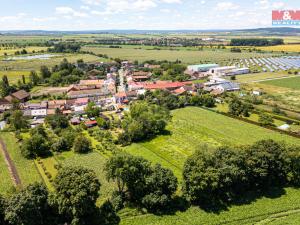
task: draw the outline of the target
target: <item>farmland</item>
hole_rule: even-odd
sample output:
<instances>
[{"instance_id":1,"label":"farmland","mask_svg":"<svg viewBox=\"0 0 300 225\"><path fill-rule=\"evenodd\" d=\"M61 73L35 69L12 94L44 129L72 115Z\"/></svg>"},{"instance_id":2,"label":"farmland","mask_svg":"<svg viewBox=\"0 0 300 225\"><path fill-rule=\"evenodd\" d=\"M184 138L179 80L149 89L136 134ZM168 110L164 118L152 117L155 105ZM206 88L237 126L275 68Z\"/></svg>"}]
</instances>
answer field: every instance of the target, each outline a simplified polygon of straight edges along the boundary
<instances>
[{"instance_id":1,"label":"farmland","mask_svg":"<svg viewBox=\"0 0 300 225\"><path fill-rule=\"evenodd\" d=\"M300 144L300 139L293 138L288 136L243 122L199 108L190 107L173 111L173 116L172 121L167 128L169 130L170 134L160 136L150 141L134 144L125 148L126 151L134 155L142 156L156 163L159 163L173 170L177 177L181 178L181 173L184 162L187 157L192 154L195 149L200 148L205 144L213 146L228 145L236 145L249 144L261 139L266 139L271 138L280 141L285 141L288 143Z\"/></svg>"},{"instance_id":2,"label":"farmland","mask_svg":"<svg viewBox=\"0 0 300 225\"><path fill-rule=\"evenodd\" d=\"M273 46L261 47L257 47L257 48L262 50L265 51L273 51L282 52L280 51L289 52L295 52L299 53L300 51L300 44L292 44L288 45L281 45Z\"/></svg>"},{"instance_id":3,"label":"farmland","mask_svg":"<svg viewBox=\"0 0 300 225\"><path fill-rule=\"evenodd\" d=\"M281 87L289 88L297 90L300 90L300 77L294 77L290 78L279 79L273 80L260 82L263 84L271 85Z\"/></svg>"},{"instance_id":4,"label":"farmland","mask_svg":"<svg viewBox=\"0 0 300 225\"><path fill-rule=\"evenodd\" d=\"M122 46L122 48L109 48L106 46L87 46L82 49L84 50L93 52L97 54L106 54L110 57L131 60L145 61L148 60L164 60L173 61L180 60L184 63L189 63L212 62L218 62L242 58L258 57L263 55L267 57L268 56L272 56L272 54L248 53L250 52L240 53L232 53L226 50L208 49L201 51L196 49L192 50L183 49L173 50L165 50L167 49L159 50L155 50L154 48L138 47L134 48L131 46Z\"/></svg>"},{"instance_id":5,"label":"farmland","mask_svg":"<svg viewBox=\"0 0 300 225\"><path fill-rule=\"evenodd\" d=\"M29 77L30 71L0 71L0 78L4 77L3 76L3 75L7 75L7 76L9 80L9 82L13 83L17 83L18 80L22 78L22 75L26 76L25 77L25 79Z\"/></svg>"},{"instance_id":6,"label":"farmland","mask_svg":"<svg viewBox=\"0 0 300 225\"><path fill-rule=\"evenodd\" d=\"M289 74L286 72L264 72L262 73L257 73L244 75L240 75L236 76L237 81L242 83L257 82L269 79L274 79L286 77L292 76L294 76Z\"/></svg>"}]
</instances>

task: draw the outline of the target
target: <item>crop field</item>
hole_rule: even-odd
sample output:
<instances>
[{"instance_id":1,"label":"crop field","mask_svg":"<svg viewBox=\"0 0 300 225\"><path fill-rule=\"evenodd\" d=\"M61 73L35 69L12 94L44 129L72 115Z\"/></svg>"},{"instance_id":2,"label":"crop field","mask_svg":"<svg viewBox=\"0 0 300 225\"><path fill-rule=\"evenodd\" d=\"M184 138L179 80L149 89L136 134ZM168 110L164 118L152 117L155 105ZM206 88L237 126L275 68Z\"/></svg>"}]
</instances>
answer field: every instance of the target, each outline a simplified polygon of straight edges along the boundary
<instances>
[{"instance_id":1,"label":"crop field","mask_svg":"<svg viewBox=\"0 0 300 225\"><path fill-rule=\"evenodd\" d=\"M0 61L0 71L3 70L21 71L26 70L28 71L33 70L39 70L41 65L45 65L51 68L52 67L60 63L64 58L68 59L69 62L73 63L77 61L78 59L82 59L86 62L105 62L108 60L106 59L95 56L86 54L60 54L59 56L53 57L49 59L43 60L39 59L29 60L25 60L5 61Z\"/></svg>"},{"instance_id":2,"label":"crop field","mask_svg":"<svg viewBox=\"0 0 300 225\"><path fill-rule=\"evenodd\" d=\"M26 80L28 80L28 79L30 72L31 71L0 71L0 79L4 76L2 75L7 75L9 82L13 83L17 83L18 80L22 79L22 75L24 75Z\"/></svg>"},{"instance_id":3,"label":"crop field","mask_svg":"<svg viewBox=\"0 0 300 225\"><path fill-rule=\"evenodd\" d=\"M208 224L212 225L223 224L237 225L244 224L242 225L263 224L299 224L300 212L299 213L300 205L300 191L296 189L286 188L284 194L277 190L272 190L269 197L262 197L250 203L239 206L232 206L227 209L217 213L207 212L197 207L192 207L187 210L182 212L180 210L173 215L169 215L159 216L147 214L142 215L136 212L128 211L124 210L124 216L121 216L121 225L137 225L141 224L146 225L176 225L187 224L191 225Z\"/></svg>"},{"instance_id":4,"label":"crop field","mask_svg":"<svg viewBox=\"0 0 300 225\"><path fill-rule=\"evenodd\" d=\"M30 47L21 48L17 47L0 47L0 56L4 56L5 52L8 55L15 55L13 54L17 51L22 51L24 48L28 53L32 53L33 51L37 52L39 51L43 51L41 50L46 51L47 49L47 47L43 47L34 46Z\"/></svg>"},{"instance_id":5,"label":"crop field","mask_svg":"<svg viewBox=\"0 0 300 225\"><path fill-rule=\"evenodd\" d=\"M122 46L122 48L110 48L101 46L99 47L89 47L87 46L82 49L84 50L93 52L97 54L105 54L110 57L131 60L137 60L141 62L148 60L166 60L173 61L180 60L184 63L189 63L212 62L218 62L236 59L245 58L266 56L267 57L272 56L272 54L248 53L250 52L240 53L232 53L226 50L205 50L201 51L193 50L158 50L141 48L141 49L137 48L135 49L131 47Z\"/></svg>"},{"instance_id":6,"label":"crop field","mask_svg":"<svg viewBox=\"0 0 300 225\"><path fill-rule=\"evenodd\" d=\"M187 108L172 111L173 117L167 129L171 134L162 135L150 141L133 144L125 148L126 151L134 155L142 156L153 162L161 164L172 169L178 178L181 178L181 173L185 159L197 149L204 145L217 146L229 144L230 145L239 145L252 143L258 140L271 138L280 141L285 141L288 143L300 144L300 139L295 138L285 135L280 134L276 132L221 115L215 113L207 110L195 107L189 107Z\"/></svg>"},{"instance_id":7,"label":"crop field","mask_svg":"<svg viewBox=\"0 0 300 225\"><path fill-rule=\"evenodd\" d=\"M2 138L6 145L9 152L10 156L14 163L18 172L23 186L33 183L37 181L41 181L41 178L36 168L33 160L28 160L24 158L21 154L19 146L17 142L17 140L12 133L6 133L2 132L1 131L0 136Z\"/></svg>"},{"instance_id":8,"label":"crop field","mask_svg":"<svg viewBox=\"0 0 300 225\"><path fill-rule=\"evenodd\" d=\"M267 81L260 82L264 84L271 85L281 87L289 88L293 89L300 90L300 76L298 77L287 78L281 79L279 79Z\"/></svg>"},{"instance_id":9,"label":"crop field","mask_svg":"<svg viewBox=\"0 0 300 225\"><path fill-rule=\"evenodd\" d=\"M292 44L288 45L279 45L275 46L259 47L256 48L266 51L277 51L282 52L280 51L289 52L295 52L300 53L300 44Z\"/></svg>"}]
</instances>

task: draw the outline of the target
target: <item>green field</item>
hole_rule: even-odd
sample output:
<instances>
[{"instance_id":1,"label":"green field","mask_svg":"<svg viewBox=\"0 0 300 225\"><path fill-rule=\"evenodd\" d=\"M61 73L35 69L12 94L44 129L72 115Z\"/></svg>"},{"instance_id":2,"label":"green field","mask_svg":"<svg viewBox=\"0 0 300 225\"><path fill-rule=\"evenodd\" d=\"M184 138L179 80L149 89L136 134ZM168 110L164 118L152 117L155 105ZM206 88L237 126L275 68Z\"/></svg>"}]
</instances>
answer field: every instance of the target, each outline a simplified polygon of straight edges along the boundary
<instances>
[{"instance_id":1,"label":"green field","mask_svg":"<svg viewBox=\"0 0 300 225\"><path fill-rule=\"evenodd\" d=\"M263 72L261 73L248 74L242 75L237 75L236 78L237 81L242 83L257 82L261 81L262 80L269 79L280 78L285 77L292 76L294 75L291 75L286 72Z\"/></svg>"},{"instance_id":2,"label":"green field","mask_svg":"<svg viewBox=\"0 0 300 225\"><path fill-rule=\"evenodd\" d=\"M9 70L16 71L26 71L35 70L39 70L42 65L45 65L51 68L52 67L60 63L64 58L68 59L69 62L74 63L79 59L83 59L86 62L106 62L108 59L101 58L93 55L85 54L54 54L58 56L56 56L46 60L45 59L41 60L42 59L26 60L5 61L0 61L0 71L2 70L11 71Z\"/></svg>"},{"instance_id":3,"label":"green field","mask_svg":"<svg viewBox=\"0 0 300 225\"><path fill-rule=\"evenodd\" d=\"M271 85L281 87L289 88L297 90L300 90L300 76L298 77L287 78L274 80L260 82L263 84Z\"/></svg>"},{"instance_id":4,"label":"green field","mask_svg":"<svg viewBox=\"0 0 300 225\"><path fill-rule=\"evenodd\" d=\"M14 163L18 172L23 186L26 186L37 181L39 182L42 181L40 176L36 168L33 160L28 160L24 158L21 154L19 146L17 142L17 140L12 133L6 133L2 132L1 131L0 136L2 138L6 145L9 152L10 156ZM11 178L6 176L3 178L3 182L7 182L5 183L11 182L4 179L9 179ZM1 181L2 183L2 175L1 177Z\"/></svg>"},{"instance_id":5,"label":"green field","mask_svg":"<svg viewBox=\"0 0 300 225\"><path fill-rule=\"evenodd\" d=\"M247 52L243 53L232 53L227 50L207 49L200 51L196 49L192 50L184 48L180 48L172 50L167 50L162 48L162 50L156 50L152 47L146 46L122 46L122 48L109 48L106 46L87 46L82 48L82 50L89 51L99 54L105 54L113 58L118 58L130 60L137 60L141 62L148 60L164 60L173 61L180 60L184 63L189 63L212 62L219 62L236 59L245 58L265 56L266 57L271 56L271 54L267 54L251 53Z\"/></svg>"},{"instance_id":6,"label":"green field","mask_svg":"<svg viewBox=\"0 0 300 225\"><path fill-rule=\"evenodd\" d=\"M9 171L7 165L3 156L2 152L0 152L0 180L1 178L0 187L0 194L6 194L14 187L13 182L9 173Z\"/></svg>"},{"instance_id":7,"label":"green field","mask_svg":"<svg viewBox=\"0 0 300 225\"><path fill-rule=\"evenodd\" d=\"M31 71L0 71L0 79L4 76L2 75L7 75L7 76L9 80L9 82L16 84L18 80L22 79L22 75L24 75L27 83L28 79L29 76L30 72Z\"/></svg>"},{"instance_id":8,"label":"green field","mask_svg":"<svg viewBox=\"0 0 300 225\"><path fill-rule=\"evenodd\" d=\"M260 127L221 115L204 109L192 107L175 110L172 113L173 116L172 121L167 128L170 133L169 135L162 135L152 140L141 143L135 143L125 148L125 150L134 155L142 156L150 160L161 164L172 169L177 177L181 177L182 168L186 158L193 153L195 149L200 148L205 144L213 146L227 145L240 145L253 143L258 140L271 138L280 141L285 141L288 143L300 144L300 139L295 138L285 135Z\"/></svg>"}]
</instances>

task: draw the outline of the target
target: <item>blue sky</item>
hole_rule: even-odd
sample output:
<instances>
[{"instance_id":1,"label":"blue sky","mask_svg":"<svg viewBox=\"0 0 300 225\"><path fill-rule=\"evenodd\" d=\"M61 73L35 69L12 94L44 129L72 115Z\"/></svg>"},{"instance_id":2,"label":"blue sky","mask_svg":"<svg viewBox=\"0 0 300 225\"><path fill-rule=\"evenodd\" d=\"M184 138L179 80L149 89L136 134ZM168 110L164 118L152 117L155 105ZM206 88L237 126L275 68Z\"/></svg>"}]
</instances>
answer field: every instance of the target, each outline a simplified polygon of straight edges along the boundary
<instances>
[{"instance_id":1,"label":"blue sky","mask_svg":"<svg viewBox=\"0 0 300 225\"><path fill-rule=\"evenodd\" d=\"M271 11L274 9L289 9L300 10L300 0L294 0L228 0L221 1L211 0L1 0L0 15L0 30L12 30L19 29L24 30L33 29L56 30L92 30L115 29L233 29L263 27L271 27Z\"/></svg>"}]
</instances>

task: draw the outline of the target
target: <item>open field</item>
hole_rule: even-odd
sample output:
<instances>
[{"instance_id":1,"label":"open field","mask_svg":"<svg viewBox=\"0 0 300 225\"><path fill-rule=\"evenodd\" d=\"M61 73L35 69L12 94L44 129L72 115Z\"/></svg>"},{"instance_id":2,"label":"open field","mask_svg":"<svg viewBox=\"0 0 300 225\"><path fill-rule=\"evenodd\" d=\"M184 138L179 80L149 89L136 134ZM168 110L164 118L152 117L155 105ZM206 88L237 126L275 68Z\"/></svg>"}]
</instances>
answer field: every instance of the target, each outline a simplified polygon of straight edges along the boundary
<instances>
[{"instance_id":1,"label":"open field","mask_svg":"<svg viewBox=\"0 0 300 225\"><path fill-rule=\"evenodd\" d=\"M8 55L14 55L16 51L22 51L24 49L29 53L33 53L34 50L36 52L41 51L45 51L49 48L45 47L34 46L30 47L21 48L17 47L0 47L0 56L4 56L5 52ZM24 56L23 54L22 56Z\"/></svg>"},{"instance_id":2,"label":"open field","mask_svg":"<svg viewBox=\"0 0 300 225\"><path fill-rule=\"evenodd\" d=\"M30 72L31 71L0 71L0 79L4 76L2 75L7 75L7 76L9 80L9 82L14 83L18 83L16 82L20 79L22 79L22 75L24 75L27 83L28 79L29 76Z\"/></svg>"},{"instance_id":3,"label":"open field","mask_svg":"<svg viewBox=\"0 0 300 225\"><path fill-rule=\"evenodd\" d=\"M275 46L259 47L256 48L266 51L275 51L282 52L280 51L291 52L296 52L300 53L300 44L292 44L288 45L279 45Z\"/></svg>"},{"instance_id":4,"label":"open field","mask_svg":"<svg viewBox=\"0 0 300 225\"><path fill-rule=\"evenodd\" d=\"M269 54L249 53L248 52L242 53L232 53L226 50L205 50L201 51L193 50L160 50L148 49L148 50L143 47L135 49L131 47L122 46L122 48L109 48L104 46L95 47L97 46L92 47L86 46L82 50L90 51L99 54L106 54L110 57L131 60L137 60L141 62L148 60L166 60L173 61L180 60L184 63L189 63L212 62L219 62L223 61L243 58L258 57L263 56L261 55L268 57L273 55Z\"/></svg>"},{"instance_id":5,"label":"open field","mask_svg":"<svg viewBox=\"0 0 300 225\"><path fill-rule=\"evenodd\" d=\"M60 63L64 58L68 59L69 62L73 63L77 61L78 59L82 59L86 62L105 62L109 59L106 59L91 55L87 54L54 54L58 56L45 60L36 59L32 60L26 60L6 61L0 61L0 71L3 70L23 71L24 70L30 71L31 70L39 70L41 66L41 65L45 65L51 68L52 67Z\"/></svg>"},{"instance_id":6,"label":"open field","mask_svg":"<svg viewBox=\"0 0 300 225\"><path fill-rule=\"evenodd\" d=\"M180 178L184 162L187 157L193 153L195 149L199 148L205 144L213 146L217 146L229 144L234 145L250 144L258 140L271 138L280 141L285 141L288 143L300 144L300 139L295 138L285 135L280 134L276 132L221 115L215 113L204 109L192 107L172 111L173 117L167 129L171 134L162 135L150 141L133 144L125 148L126 151L134 155L142 156L153 162L161 164L173 170L176 176Z\"/></svg>"},{"instance_id":7,"label":"open field","mask_svg":"<svg viewBox=\"0 0 300 225\"><path fill-rule=\"evenodd\" d=\"M146 225L179 225L186 224L193 225L206 224L215 225L224 224L237 225L244 224L242 225L263 224L282 224L299 224L300 212L294 209L300 209L300 190L290 188L286 188L284 193L281 196L280 191L273 190L269 197L264 197L250 203L239 206L231 206L226 210L216 213L210 213L196 207L192 207L183 212L178 211L175 215L170 215L158 216L147 214L142 215L138 213L124 210L124 216L121 216L121 225L137 225L141 224ZM279 217L281 214L285 214L286 217L275 219L270 223L270 219L275 216Z\"/></svg>"},{"instance_id":8,"label":"open field","mask_svg":"<svg viewBox=\"0 0 300 225\"><path fill-rule=\"evenodd\" d=\"M37 181L41 182L41 178L36 168L33 160L28 160L24 158L21 154L19 146L17 142L17 140L12 133L6 133L2 132L1 131L0 136L2 138L6 145L9 152L10 156L14 163L21 179L22 185L23 186L33 183Z\"/></svg>"},{"instance_id":9,"label":"open field","mask_svg":"<svg viewBox=\"0 0 300 225\"><path fill-rule=\"evenodd\" d=\"M6 163L2 153L0 150L0 181L1 179L0 186L0 194L6 194L10 191L9 190L13 189L14 186ZM1 149L1 145L0 147Z\"/></svg>"},{"instance_id":10,"label":"open field","mask_svg":"<svg viewBox=\"0 0 300 225\"><path fill-rule=\"evenodd\" d=\"M257 82L269 79L281 78L285 77L294 76L294 75L286 73L288 72L281 71L283 72L269 72L257 73L251 74L237 75L236 78L237 81L242 83Z\"/></svg>"},{"instance_id":11,"label":"open field","mask_svg":"<svg viewBox=\"0 0 300 225\"><path fill-rule=\"evenodd\" d=\"M300 90L300 75L299 77L295 77L289 78L281 79L266 81L260 82L264 84L271 85L280 87L284 87L293 89Z\"/></svg>"}]
</instances>

